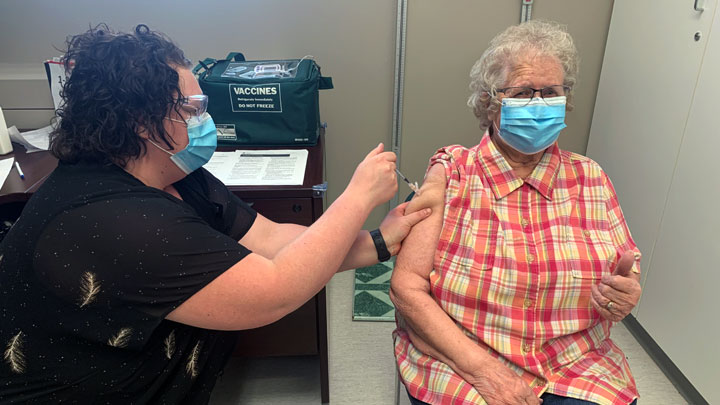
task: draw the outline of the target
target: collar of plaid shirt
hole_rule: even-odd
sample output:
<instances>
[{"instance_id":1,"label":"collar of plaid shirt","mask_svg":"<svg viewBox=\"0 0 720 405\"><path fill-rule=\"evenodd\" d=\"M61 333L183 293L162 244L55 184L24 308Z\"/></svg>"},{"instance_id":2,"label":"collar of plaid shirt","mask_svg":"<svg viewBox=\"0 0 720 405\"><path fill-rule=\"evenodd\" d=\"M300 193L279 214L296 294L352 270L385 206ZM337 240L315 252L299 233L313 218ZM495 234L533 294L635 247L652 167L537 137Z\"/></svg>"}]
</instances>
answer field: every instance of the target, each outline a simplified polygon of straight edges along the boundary
<instances>
[{"instance_id":1,"label":"collar of plaid shirt","mask_svg":"<svg viewBox=\"0 0 720 405\"><path fill-rule=\"evenodd\" d=\"M477 161L487 178L496 199L502 199L526 183L536 189L546 199L551 200L554 182L561 160L561 151L555 142L546 151L531 174L524 180L516 176L513 169L491 140L489 134L483 138L476 155Z\"/></svg>"},{"instance_id":2,"label":"collar of plaid shirt","mask_svg":"<svg viewBox=\"0 0 720 405\"><path fill-rule=\"evenodd\" d=\"M610 323L601 319L589 302L590 289L614 264L620 251L635 249L610 182L597 164L588 158L560 149L556 144L548 148L533 172L524 180L515 175L512 168L486 134L479 145L469 149L458 146L443 147L430 161L430 166L439 163L445 167L447 180L444 221L430 279L432 296L466 334L520 375L539 396L544 391L603 404L628 404L638 396L624 353L610 340ZM416 350L400 326L395 332L395 350L400 373L411 395L427 403L484 403L480 395L448 366Z\"/></svg>"}]
</instances>

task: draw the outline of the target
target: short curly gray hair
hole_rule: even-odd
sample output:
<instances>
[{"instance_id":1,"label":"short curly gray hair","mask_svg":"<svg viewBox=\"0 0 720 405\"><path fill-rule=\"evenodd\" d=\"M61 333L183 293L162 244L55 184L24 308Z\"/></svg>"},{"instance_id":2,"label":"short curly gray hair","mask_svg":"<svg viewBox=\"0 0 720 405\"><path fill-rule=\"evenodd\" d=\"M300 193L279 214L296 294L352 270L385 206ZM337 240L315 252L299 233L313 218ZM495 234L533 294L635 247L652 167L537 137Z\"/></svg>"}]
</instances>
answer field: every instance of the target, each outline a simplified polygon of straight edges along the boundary
<instances>
[{"instance_id":1,"label":"short curly gray hair","mask_svg":"<svg viewBox=\"0 0 720 405\"><path fill-rule=\"evenodd\" d=\"M538 20L532 20L508 28L496 36L490 43L489 47L474 65L470 73L471 82L469 87L472 92L467 103L473 110L474 114L480 120L480 128L484 131L491 125L491 121L488 117L488 113L498 111L500 106L497 96L497 89L504 87L508 73L521 58L531 53L556 59L561 64L564 74L564 85L572 88L567 95L567 109L572 110L572 98L574 85L576 84L579 67L579 56L573 41L565 26L554 22Z\"/></svg>"}]
</instances>

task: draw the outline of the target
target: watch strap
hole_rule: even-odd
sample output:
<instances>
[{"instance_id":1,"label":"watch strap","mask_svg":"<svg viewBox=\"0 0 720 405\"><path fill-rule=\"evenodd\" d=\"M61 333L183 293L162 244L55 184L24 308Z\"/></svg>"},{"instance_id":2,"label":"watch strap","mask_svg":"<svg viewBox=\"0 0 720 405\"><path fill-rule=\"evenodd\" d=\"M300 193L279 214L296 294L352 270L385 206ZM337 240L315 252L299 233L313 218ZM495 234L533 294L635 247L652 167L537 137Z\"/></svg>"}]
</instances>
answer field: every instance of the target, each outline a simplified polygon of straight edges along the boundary
<instances>
[{"instance_id":1,"label":"watch strap","mask_svg":"<svg viewBox=\"0 0 720 405\"><path fill-rule=\"evenodd\" d=\"M376 249L378 258L380 262L388 261L391 257L391 256L384 239L379 229L374 230L370 231L370 236L371 236Z\"/></svg>"}]
</instances>

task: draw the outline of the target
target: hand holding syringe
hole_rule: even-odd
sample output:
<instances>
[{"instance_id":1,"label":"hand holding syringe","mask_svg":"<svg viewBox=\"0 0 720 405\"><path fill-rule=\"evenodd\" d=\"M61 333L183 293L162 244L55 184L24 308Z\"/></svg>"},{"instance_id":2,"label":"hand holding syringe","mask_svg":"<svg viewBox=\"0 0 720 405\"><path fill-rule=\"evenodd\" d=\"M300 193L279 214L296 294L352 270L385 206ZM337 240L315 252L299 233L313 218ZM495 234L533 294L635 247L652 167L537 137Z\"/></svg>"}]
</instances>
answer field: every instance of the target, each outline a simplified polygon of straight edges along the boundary
<instances>
[{"instance_id":1,"label":"hand holding syringe","mask_svg":"<svg viewBox=\"0 0 720 405\"><path fill-rule=\"evenodd\" d=\"M396 168L395 170L402 180L406 182L411 189L411 190L415 192L416 195L420 195L420 190L418 185L417 182L412 182L406 177Z\"/></svg>"}]
</instances>

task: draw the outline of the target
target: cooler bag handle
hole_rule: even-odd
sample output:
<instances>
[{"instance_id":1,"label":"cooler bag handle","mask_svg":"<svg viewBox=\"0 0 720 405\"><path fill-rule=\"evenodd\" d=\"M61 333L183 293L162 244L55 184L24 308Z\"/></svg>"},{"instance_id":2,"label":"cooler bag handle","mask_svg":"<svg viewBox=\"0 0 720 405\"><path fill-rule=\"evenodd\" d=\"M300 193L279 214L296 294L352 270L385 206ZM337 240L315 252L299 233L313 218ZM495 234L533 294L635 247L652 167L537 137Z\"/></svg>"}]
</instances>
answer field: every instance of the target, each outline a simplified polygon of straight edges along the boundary
<instances>
[{"instance_id":1,"label":"cooler bag handle","mask_svg":"<svg viewBox=\"0 0 720 405\"><path fill-rule=\"evenodd\" d=\"M205 59L201 61L193 68L192 73L197 76L199 70L204 68L206 72L207 71L213 66L217 63L217 60L213 58L205 58Z\"/></svg>"},{"instance_id":2,"label":"cooler bag handle","mask_svg":"<svg viewBox=\"0 0 720 405\"><path fill-rule=\"evenodd\" d=\"M334 88L332 80L332 77L319 76L319 85L318 89L321 90L328 89L332 89Z\"/></svg>"},{"instance_id":3,"label":"cooler bag handle","mask_svg":"<svg viewBox=\"0 0 720 405\"><path fill-rule=\"evenodd\" d=\"M239 52L231 52L226 56L225 60L231 60L231 59L237 62L241 62L245 61L245 58L243 54Z\"/></svg>"},{"instance_id":4,"label":"cooler bag handle","mask_svg":"<svg viewBox=\"0 0 720 405\"><path fill-rule=\"evenodd\" d=\"M194 75L197 75L201 68L206 70L204 71L209 71L213 66L220 62L232 60L239 62L245 61L245 58L243 54L239 52L230 52L224 60L219 61L213 58L206 58L198 63L193 69L192 71Z\"/></svg>"},{"instance_id":5,"label":"cooler bag handle","mask_svg":"<svg viewBox=\"0 0 720 405\"><path fill-rule=\"evenodd\" d=\"M332 77L330 77L322 76L320 67L313 59L313 64L317 67L318 75L319 75L318 80L318 90L332 89L334 88L332 80Z\"/></svg>"}]
</instances>

